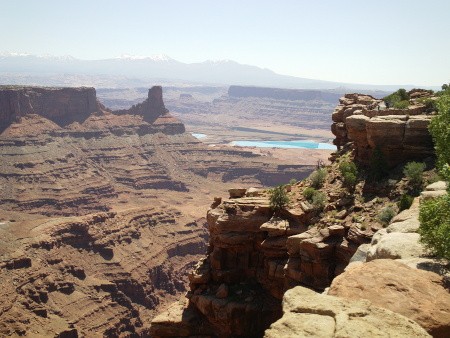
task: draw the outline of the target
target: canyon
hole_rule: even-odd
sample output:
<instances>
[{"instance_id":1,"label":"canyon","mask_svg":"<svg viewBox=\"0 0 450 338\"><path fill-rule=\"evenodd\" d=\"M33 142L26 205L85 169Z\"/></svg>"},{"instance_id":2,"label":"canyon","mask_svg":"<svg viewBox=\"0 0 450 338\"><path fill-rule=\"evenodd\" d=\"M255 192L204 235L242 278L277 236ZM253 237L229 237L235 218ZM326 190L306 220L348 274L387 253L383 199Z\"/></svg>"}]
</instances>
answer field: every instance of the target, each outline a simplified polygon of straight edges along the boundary
<instances>
[{"instance_id":1,"label":"canyon","mask_svg":"<svg viewBox=\"0 0 450 338\"><path fill-rule=\"evenodd\" d=\"M236 86L193 89L172 88L164 101L162 87L152 87L142 99L142 89L102 90L102 105L94 88L55 88L4 86L0 88L1 125L0 144L0 284L0 333L5 336L110 337L287 337L307 335L324 337L383 336L447 337L450 332L449 261L435 259L420 243L418 214L420 200L447 193L445 181L429 185L420 197L416 197L411 207L399 213L397 202L408 191L408 180L402 176L402 165L409 160L425 162L425 182L435 177L433 145L427 127L434 113L421 99L435 99L430 91L411 90L408 109L384 108L383 101L367 93L339 95L317 91L280 90ZM332 140L339 149L326 160L330 152L307 151L295 152L232 147L229 142L251 136L271 140L312 136L317 140ZM377 150L383 154L390 169L387 178L375 181L369 178L370 159ZM282 184L290 202L278 211L271 208L269 187ZM342 162L355 161L359 171L354 187L347 184L340 170ZM386 224L378 218L388 205L399 214ZM306 197L305 192L314 186L323 197L322 205ZM326 174L318 187L313 184L312 170L323 170ZM205 143L195 138L190 132L206 132ZM237 120L246 111L246 120Z\"/></svg>"},{"instance_id":2,"label":"canyon","mask_svg":"<svg viewBox=\"0 0 450 338\"><path fill-rule=\"evenodd\" d=\"M332 164L327 166L324 181L318 186L313 177L283 187L290 203L279 210L270 207L271 191L266 189L232 189L228 199L216 201L207 212L209 242L207 255L199 261L189 276L190 285L186 296L153 319L150 333L154 337L186 337L207 336L230 337L352 337L356 336L397 337L447 337L450 331L449 261L432 256L419 240L419 205L423 199L446 195L446 182L430 184L414 201L411 207L401 212L397 207L400 197L408 191L408 182L402 175L403 162L419 160L427 164L425 179L433 177L433 148L427 126L433 113L416 98L433 96L429 91L411 90L410 107L401 110L378 108L382 101L366 94L348 94L341 98L333 116L332 130L336 137L334 142L340 149L331 156ZM386 156L386 166L392 168L385 179L372 180L367 167L368 159L377 147ZM361 171L354 186L348 186L340 165L354 159ZM307 198L306 191L315 187L324 198L322 206ZM392 208L394 217L385 221L380 217L387 207ZM351 118L364 120L356 128Z\"/></svg>"},{"instance_id":3,"label":"canyon","mask_svg":"<svg viewBox=\"0 0 450 338\"><path fill-rule=\"evenodd\" d=\"M314 169L315 163L303 164L297 158L280 163L279 159L232 147L208 146L186 132L184 124L166 109L162 96L162 88L157 86L147 91L147 97L130 108L113 110L105 107L97 98L95 88L57 88L2 86L0 90L1 123L0 146L0 232L1 304L0 335L77 337L82 336L145 336L149 334L151 319L179 297L188 283L187 274L206 251L209 234L206 227L205 212L214 197L223 195L228 189L237 185L272 186L294 179L302 180Z\"/></svg>"}]
</instances>

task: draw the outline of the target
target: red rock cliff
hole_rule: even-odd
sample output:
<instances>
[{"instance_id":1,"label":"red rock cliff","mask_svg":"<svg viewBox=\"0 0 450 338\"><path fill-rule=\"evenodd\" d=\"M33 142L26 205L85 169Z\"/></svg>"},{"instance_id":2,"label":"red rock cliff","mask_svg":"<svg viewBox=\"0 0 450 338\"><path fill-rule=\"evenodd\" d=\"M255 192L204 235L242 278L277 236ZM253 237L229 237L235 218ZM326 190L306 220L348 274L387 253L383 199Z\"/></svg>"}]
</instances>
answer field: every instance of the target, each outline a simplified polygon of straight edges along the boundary
<instances>
[{"instance_id":1,"label":"red rock cliff","mask_svg":"<svg viewBox=\"0 0 450 338\"><path fill-rule=\"evenodd\" d=\"M19 118L28 114L38 114L56 123L60 126L65 126L73 122L82 122L92 113L98 111L100 107L96 99L96 92L94 88L80 87L82 88L55 88L33 87L0 86L0 132L7 128L13 122Z\"/></svg>"}]
</instances>

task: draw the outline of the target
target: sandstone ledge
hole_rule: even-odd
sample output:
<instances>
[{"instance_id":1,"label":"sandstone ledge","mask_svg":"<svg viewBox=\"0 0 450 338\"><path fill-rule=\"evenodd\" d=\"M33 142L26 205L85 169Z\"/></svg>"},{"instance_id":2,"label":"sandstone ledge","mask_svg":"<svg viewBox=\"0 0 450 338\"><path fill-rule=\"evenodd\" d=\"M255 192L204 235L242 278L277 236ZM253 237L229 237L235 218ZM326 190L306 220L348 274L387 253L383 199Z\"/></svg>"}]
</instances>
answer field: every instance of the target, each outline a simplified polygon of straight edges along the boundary
<instances>
[{"instance_id":1,"label":"sandstone ledge","mask_svg":"<svg viewBox=\"0 0 450 338\"><path fill-rule=\"evenodd\" d=\"M264 338L297 337L316 337L320 338L349 337L430 337L425 330L413 321L394 312L376 307L367 301L356 301L320 294L299 286L287 291L283 298L283 317L271 325L265 333Z\"/></svg>"}]
</instances>

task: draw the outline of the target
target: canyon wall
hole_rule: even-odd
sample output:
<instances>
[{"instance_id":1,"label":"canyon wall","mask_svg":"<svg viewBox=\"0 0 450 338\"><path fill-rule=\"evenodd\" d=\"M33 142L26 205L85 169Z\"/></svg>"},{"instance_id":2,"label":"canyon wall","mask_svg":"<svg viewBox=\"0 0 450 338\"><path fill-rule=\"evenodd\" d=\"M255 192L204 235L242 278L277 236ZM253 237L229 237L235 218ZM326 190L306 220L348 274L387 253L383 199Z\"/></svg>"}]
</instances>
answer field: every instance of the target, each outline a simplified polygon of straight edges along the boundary
<instances>
[{"instance_id":1,"label":"canyon wall","mask_svg":"<svg viewBox=\"0 0 450 338\"><path fill-rule=\"evenodd\" d=\"M429 295L439 293L444 300L449 298L444 278L437 275L448 273L448 261L436 259L428 253L420 242L417 198L411 208L395 217L390 225L382 216L388 206L394 215L398 212L400 197L412 192L406 179L399 170L388 173L390 177L374 182L366 179L367 175L363 170L355 174L355 185L348 184L339 164L355 161L363 165L369 164L372 153L378 146L391 166L413 160L424 161L435 154L427 127L434 112L416 98L431 98L430 91L414 90L409 93L412 98L408 109L386 109L380 101L369 95L346 94L333 114L333 132L336 136L335 144L347 151L334 153L332 164L326 167L323 182L314 185L312 178L283 187L289 202L277 212L270 208L271 191L258 189L231 189L228 200L215 199L207 213L209 236L208 253L195 267L189 275L189 289L186 296L153 319L150 331L153 337L190 337L203 336L236 337L286 337L301 336L324 337L387 335L397 336L440 337L448 334L449 312L445 303ZM323 293L338 280L347 287L340 298ZM380 259L376 264L364 264L363 278L356 278L351 269L365 261ZM426 307L442 309L430 318L413 303L417 300ZM324 199L322 203L306 198L308 189ZM365 280L373 274L381 286L374 293L375 283ZM397 270L406 271L396 280L389 275ZM421 287L436 290L426 295L419 295ZM445 183L439 182L440 195L445 194ZM433 175L430 164L423 180ZM390 300L398 297L402 305L395 304ZM398 263L383 262L387 259L399 259ZM422 287L413 283L420 277ZM432 270L424 274L416 269ZM356 290L353 295L352 286L356 284Z\"/></svg>"},{"instance_id":2,"label":"canyon wall","mask_svg":"<svg viewBox=\"0 0 450 338\"><path fill-rule=\"evenodd\" d=\"M28 114L38 114L52 121L61 126L67 125L73 122L82 122L90 115L100 109L96 99L95 88L53 88L31 87L0 86L0 133L19 118Z\"/></svg>"},{"instance_id":3,"label":"canyon wall","mask_svg":"<svg viewBox=\"0 0 450 338\"><path fill-rule=\"evenodd\" d=\"M94 89L78 88L8 88L0 89L0 122L3 127L0 134L0 262L1 304L0 335L77 336L148 336L150 323L154 315L179 297L188 284L187 273L205 253L208 240L204 213L212 198L223 193L231 185L272 185L306 177L314 167L285 163L235 148L208 147L186 132L183 124L165 109L161 87L154 87L149 90L147 99L128 110L112 111L97 102Z\"/></svg>"},{"instance_id":4,"label":"canyon wall","mask_svg":"<svg viewBox=\"0 0 450 338\"><path fill-rule=\"evenodd\" d=\"M252 97L269 98L279 100L292 100L294 101L303 100L312 101L310 100L324 101L333 103L337 101L341 95L330 91L318 90L309 90L287 89L259 87L243 86L230 86L228 90L228 95L231 97L243 98L248 97Z\"/></svg>"}]
</instances>

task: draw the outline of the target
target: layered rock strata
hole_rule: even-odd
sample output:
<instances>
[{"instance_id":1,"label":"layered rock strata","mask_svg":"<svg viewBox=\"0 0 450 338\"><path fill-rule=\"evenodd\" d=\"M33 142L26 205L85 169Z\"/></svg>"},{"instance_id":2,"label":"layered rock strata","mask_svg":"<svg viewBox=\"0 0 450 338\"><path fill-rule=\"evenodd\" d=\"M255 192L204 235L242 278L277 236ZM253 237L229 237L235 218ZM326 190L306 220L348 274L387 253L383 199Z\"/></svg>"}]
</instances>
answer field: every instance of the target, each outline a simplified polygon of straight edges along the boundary
<instances>
[{"instance_id":1,"label":"layered rock strata","mask_svg":"<svg viewBox=\"0 0 450 338\"><path fill-rule=\"evenodd\" d=\"M2 111L6 128L0 135L0 202L5 210L18 211L63 216L109 210L112 201L119 201L130 196L141 199L155 195L154 190L162 189L177 192L185 192L198 189L212 180L216 182L240 181L249 184L275 185L290 179L305 177L312 167L292 164L280 165L277 161L257 156L249 152L231 149L209 148L185 132L184 125L168 113L163 104L161 87L150 88L147 100L127 110L113 112L109 111L96 101L94 88L53 89L33 88L0 89L3 98L1 105L11 107Z\"/></svg>"},{"instance_id":2,"label":"layered rock strata","mask_svg":"<svg viewBox=\"0 0 450 338\"><path fill-rule=\"evenodd\" d=\"M91 114L100 110L100 106L96 98L95 88L53 88L31 87L0 86L0 133L5 129L13 122L28 114L38 114L54 122L60 126L65 126L73 122L82 122Z\"/></svg>"},{"instance_id":3,"label":"layered rock strata","mask_svg":"<svg viewBox=\"0 0 450 338\"><path fill-rule=\"evenodd\" d=\"M0 265L1 300L0 335L73 336L147 336L152 316L177 298L187 285L187 273L205 252L208 235L202 210L213 196L223 193L229 184L277 184L293 178L302 179L312 170L310 166L280 164L274 159L264 158L242 150L210 148L185 132L184 125L168 113L164 106L161 87L150 88L147 100L128 110L111 111L97 102L93 88L2 88L0 92L1 121L0 148Z\"/></svg>"},{"instance_id":4,"label":"layered rock strata","mask_svg":"<svg viewBox=\"0 0 450 338\"><path fill-rule=\"evenodd\" d=\"M163 313L152 321L152 337L171 337L180 335L179 327L183 329L187 336L196 336L196 325L191 325L183 319L186 310L186 316L196 314L194 323L201 322L220 336L262 336L264 331L270 324L281 316L281 300L286 290L298 285L305 285L317 290L322 290L329 286L335 275L340 273L348 263L360 243L365 241L364 236L346 226L336 224L320 229L314 227L308 230L308 226L317 213L307 201L300 200L288 209L275 216L269 205L268 192L255 189L230 189L230 199L213 204L207 215L210 237L210 242L207 257L198 263L193 272L189 275L190 289L187 294L189 301L184 307L174 305L179 321L169 317L169 313Z\"/></svg>"},{"instance_id":5,"label":"layered rock strata","mask_svg":"<svg viewBox=\"0 0 450 338\"><path fill-rule=\"evenodd\" d=\"M307 181L286 187L290 201L289 207L275 215L269 208L268 192L260 189L230 189L230 200L216 199L207 214L210 237L207 257L201 260L189 276L190 284L186 299L176 304L153 320L150 333L156 337L165 337L206 335L230 337L237 336L262 336L270 320L278 319L265 333L268 337L279 336L345 337L355 330L360 336L430 336L443 337L448 334L448 293L444 279L435 273L448 268L448 262L440 263L430 257L422 257L426 252L419 241L418 230L418 199L406 210L394 217L391 224L385 227L377 221L378 215L390 198L377 197L364 201L362 185L355 188L351 198L348 190L339 188L338 162L327 169L329 174L321 189L327 192L327 203L321 217L305 199L303 193L308 185ZM440 182L427 187L421 198L429 198L440 195L446 185ZM321 295L310 290L322 291L331 284L330 293L342 298ZM371 302L353 302L346 298L365 299ZM416 267L432 270L434 273L415 271ZM376 259L375 263L358 266L367 260ZM258 304L258 312L247 306ZM281 318L280 302L283 297L283 314ZM293 310L285 304L294 304L299 306ZM411 304L411 298L417 299L417 304ZM380 258L392 258L398 261L384 260ZM266 304L269 300L272 304L269 309ZM398 193L391 186L392 194ZM308 286L309 290L296 286ZM441 295L435 300L434 294Z\"/></svg>"},{"instance_id":6,"label":"layered rock strata","mask_svg":"<svg viewBox=\"0 0 450 338\"><path fill-rule=\"evenodd\" d=\"M167 208L163 211L147 207L121 212L109 212L92 214L81 218L51 219L39 219L20 224L23 238L7 244L16 247L1 256L0 266L2 287L0 291L1 305L0 331L2 336L34 335L42 337L59 335L95 337L128 335L135 336L147 336L150 321L158 307L176 299L177 294L185 289L186 272L192 268L192 261L199 259L205 253L207 233L202 220L192 223L177 210ZM0 229L3 242L10 234L9 229L14 232L14 224L8 224Z\"/></svg>"},{"instance_id":7,"label":"layered rock strata","mask_svg":"<svg viewBox=\"0 0 450 338\"><path fill-rule=\"evenodd\" d=\"M335 137L334 144L340 148L352 141L356 160L364 164L369 164L373 151L378 147L384 155L389 165L393 166L406 161L419 159L433 155L433 146L431 137L428 131L428 125L432 116L426 114L428 108L416 99L411 99L411 105L406 109L400 109L386 108L382 100L378 100L369 95L353 94L346 94L340 101L332 115L333 122L331 129ZM431 97L430 93L426 90L421 97ZM416 98L414 90L410 92L410 96Z\"/></svg>"}]
</instances>

